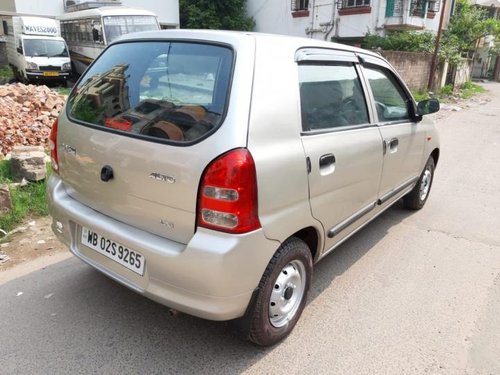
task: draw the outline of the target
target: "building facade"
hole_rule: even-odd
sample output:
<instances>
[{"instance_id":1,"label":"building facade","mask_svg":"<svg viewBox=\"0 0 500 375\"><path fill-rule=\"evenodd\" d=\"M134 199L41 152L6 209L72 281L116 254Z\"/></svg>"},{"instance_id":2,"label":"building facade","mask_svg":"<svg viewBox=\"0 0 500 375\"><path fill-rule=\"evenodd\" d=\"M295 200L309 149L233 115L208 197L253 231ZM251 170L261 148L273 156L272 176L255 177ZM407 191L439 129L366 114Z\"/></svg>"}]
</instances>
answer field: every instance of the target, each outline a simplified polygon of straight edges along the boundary
<instances>
[{"instance_id":1,"label":"building facade","mask_svg":"<svg viewBox=\"0 0 500 375\"><path fill-rule=\"evenodd\" d=\"M486 35L486 36L477 41L473 62L472 73L472 78L487 78L492 76L496 80L500 80L500 58L497 56L492 54L491 51L499 41L495 40L494 36L490 35ZM477 0L473 3L487 11L487 17L500 20L500 0Z\"/></svg>"},{"instance_id":2,"label":"building facade","mask_svg":"<svg viewBox=\"0 0 500 375\"><path fill-rule=\"evenodd\" d=\"M453 0L447 0L445 10L442 6L443 0L294 0L253 0L247 2L247 13L257 21L255 31L308 37L317 39L332 40L348 44L359 45L366 33L384 35L393 30L428 30L434 32L438 30L441 12L445 11L445 21L449 18L450 10L453 5Z\"/></svg>"}]
</instances>

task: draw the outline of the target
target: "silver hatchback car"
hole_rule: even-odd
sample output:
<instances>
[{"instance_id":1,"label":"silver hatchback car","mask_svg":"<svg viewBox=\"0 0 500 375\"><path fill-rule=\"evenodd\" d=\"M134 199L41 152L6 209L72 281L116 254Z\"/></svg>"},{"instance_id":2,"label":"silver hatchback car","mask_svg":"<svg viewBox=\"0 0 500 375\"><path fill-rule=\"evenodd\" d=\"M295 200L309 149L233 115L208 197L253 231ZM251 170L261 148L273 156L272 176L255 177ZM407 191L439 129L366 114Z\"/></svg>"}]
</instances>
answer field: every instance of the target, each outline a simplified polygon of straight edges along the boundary
<instances>
[{"instance_id":1,"label":"silver hatchback car","mask_svg":"<svg viewBox=\"0 0 500 375\"><path fill-rule=\"evenodd\" d=\"M175 30L129 35L109 46L76 83L50 137L53 172L49 182L49 198L54 231L76 256L113 279L143 295L179 311L212 320L235 320L247 338L259 345L273 345L291 332L305 306L314 264L401 197L409 209L419 209L426 203L439 155L438 136L432 122L423 116L440 109L436 99L416 103L404 83L388 62L375 53L338 44L298 38L236 32Z\"/></svg>"}]
</instances>

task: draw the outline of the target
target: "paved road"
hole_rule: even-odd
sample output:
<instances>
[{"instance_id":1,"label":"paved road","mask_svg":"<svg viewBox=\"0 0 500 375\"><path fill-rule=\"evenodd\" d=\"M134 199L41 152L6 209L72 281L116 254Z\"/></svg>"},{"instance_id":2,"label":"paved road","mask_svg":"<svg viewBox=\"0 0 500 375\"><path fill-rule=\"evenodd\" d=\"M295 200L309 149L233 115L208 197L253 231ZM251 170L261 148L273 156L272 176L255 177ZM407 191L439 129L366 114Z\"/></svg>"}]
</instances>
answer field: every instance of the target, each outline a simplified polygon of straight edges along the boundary
<instances>
[{"instance_id":1,"label":"paved road","mask_svg":"<svg viewBox=\"0 0 500 375\"><path fill-rule=\"evenodd\" d=\"M141 297L111 281L72 257L0 284L0 373L40 374L97 373L282 374L314 373L399 374L500 374L500 84L484 84L491 92L492 100L452 114L438 124L442 140L442 153L432 193L425 209L412 214L397 206L393 207L322 262L316 267L311 300L293 334L280 345L265 350L239 340L229 324L206 321L184 315L169 317L165 308Z\"/></svg>"}]
</instances>

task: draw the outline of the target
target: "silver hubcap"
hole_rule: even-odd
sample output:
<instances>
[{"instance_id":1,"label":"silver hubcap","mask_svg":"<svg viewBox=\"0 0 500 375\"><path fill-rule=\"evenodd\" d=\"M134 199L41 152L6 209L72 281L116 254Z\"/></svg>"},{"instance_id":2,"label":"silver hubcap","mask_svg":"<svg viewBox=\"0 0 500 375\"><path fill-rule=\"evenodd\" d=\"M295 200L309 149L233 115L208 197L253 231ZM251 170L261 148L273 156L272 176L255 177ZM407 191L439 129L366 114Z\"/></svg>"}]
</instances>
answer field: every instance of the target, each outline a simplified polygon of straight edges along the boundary
<instances>
[{"instance_id":1,"label":"silver hubcap","mask_svg":"<svg viewBox=\"0 0 500 375\"><path fill-rule=\"evenodd\" d=\"M420 199L421 201L425 200L428 194L430 187L432 176L430 169L426 169L423 174L421 183L420 188Z\"/></svg>"},{"instance_id":2,"label":"silver hubcap","mask_svg":"<svg viewBox=\"0 0 500 375\"><path fill-rule=\"evenodd\" d=\"M281 271L274 283L269 304L269 315L271 324L277 328L282 327L292 320L296 313L299 307L304 295L306 279L306 273L304 264L298 260L293 260L286 265Z\"/></svg>"}]
</instances>

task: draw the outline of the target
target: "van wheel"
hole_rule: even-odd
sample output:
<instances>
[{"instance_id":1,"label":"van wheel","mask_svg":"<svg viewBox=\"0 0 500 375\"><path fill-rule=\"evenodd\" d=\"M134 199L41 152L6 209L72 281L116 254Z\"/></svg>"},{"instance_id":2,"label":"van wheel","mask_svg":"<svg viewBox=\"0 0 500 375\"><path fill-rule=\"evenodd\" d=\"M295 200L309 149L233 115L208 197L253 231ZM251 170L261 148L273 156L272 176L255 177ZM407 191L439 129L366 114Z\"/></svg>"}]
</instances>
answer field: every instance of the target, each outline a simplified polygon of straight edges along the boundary
<instances>
[{"instance_id":1,"label":"van wheel","mask_svg":"<svg viewBox=\"0 0 500 375\"><path fill-rule=\"evenodd\" d=\"M435 166L434 160L431 155L428 160L422 173L414 188L403 198L404 200L405 207L412 210L419 210L424 206L427 199L429 195L432 184Z\"/></svg>"},{"instance_id":2,"label":"van wheel","mask_svg":"<svg viewBox=\"0 0 500 375\"><path fill-rule=\"evenodd\" d=\"M259 284L257 296L248 315L248 331L247 338L257 345L266 346L272 345L283 339L292 331L300 316L305 306L312 275L312 256L309 248L302 240L292 237L282 244L269 263Z\"/></svg>"}]
</instances>

